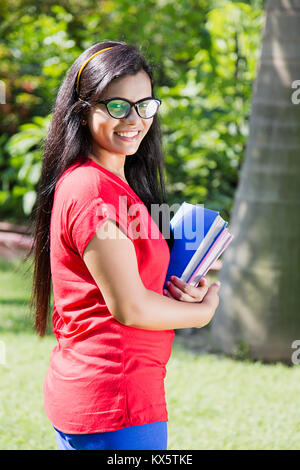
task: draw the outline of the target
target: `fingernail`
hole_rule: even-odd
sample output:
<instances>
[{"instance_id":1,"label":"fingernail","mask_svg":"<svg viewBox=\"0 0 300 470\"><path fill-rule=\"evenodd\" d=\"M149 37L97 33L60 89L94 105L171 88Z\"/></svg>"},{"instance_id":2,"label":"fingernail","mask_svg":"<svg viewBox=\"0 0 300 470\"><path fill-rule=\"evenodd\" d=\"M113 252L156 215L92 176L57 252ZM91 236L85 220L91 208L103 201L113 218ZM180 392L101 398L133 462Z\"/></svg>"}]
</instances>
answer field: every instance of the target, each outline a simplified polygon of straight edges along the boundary
<instances>
[{"instance_id":1,"label":"fingernail","mask_svg":"<svg viewBox=\"0 0 300 470\"><path fill-rule=\"evenodd\" d=\"M216 280L218 281L215 281L215 283L218 287L219 286L221 285L220 281Z\"/></svg>"}]
</instances>

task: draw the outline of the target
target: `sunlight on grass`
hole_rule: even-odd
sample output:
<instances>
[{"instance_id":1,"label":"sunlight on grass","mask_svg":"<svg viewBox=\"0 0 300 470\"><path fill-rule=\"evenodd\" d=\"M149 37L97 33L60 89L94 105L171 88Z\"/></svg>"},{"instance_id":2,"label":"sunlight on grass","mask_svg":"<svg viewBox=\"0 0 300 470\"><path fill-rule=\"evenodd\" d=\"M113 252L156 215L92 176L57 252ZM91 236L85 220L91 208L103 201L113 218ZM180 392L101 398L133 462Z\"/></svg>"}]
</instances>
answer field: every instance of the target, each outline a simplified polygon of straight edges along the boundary
<instances>
[{"instance_id":1,"label":"sunlight on grass","mask_svg":"<svg viewBox=\"0 0 300 470\"><path fill-rule=\"evenodd\" d=\"M168 428L168 449L300 449L300 433L299 394L300 366L288 367L281 364L265 365L258 362L238 361L222 356L210 354L197 354L187 350L177 341L178 335L174 342L173 351L167 367L167 374L165 382L167 405L169 417ZM56 449L54 432L43 410L43 383L49 360L50 353L56 342L52 334L40 340L33 331L32 324L28 314L28 301L30 293L30 273L24 274L24 268L16 272L11 263L0 262L0 340L5 347L5 364L0 363L0 450L27 449Z\"/></svg>"},{"instance_id":2,"label":"sunlight on grass","mask_svg":"<svg viewBox=\"0 0 300 470\"><path fill-rule=\"evenodd\" d=\"M265 365L258 362L243 362L216 355L194 355L175 345L168 367L166 391L168 399L169 417L169 448L182 449L300 449L300 433L299 390L300 368L296 366L290 367L281 364Z\"/></svg>"}]
</instances>

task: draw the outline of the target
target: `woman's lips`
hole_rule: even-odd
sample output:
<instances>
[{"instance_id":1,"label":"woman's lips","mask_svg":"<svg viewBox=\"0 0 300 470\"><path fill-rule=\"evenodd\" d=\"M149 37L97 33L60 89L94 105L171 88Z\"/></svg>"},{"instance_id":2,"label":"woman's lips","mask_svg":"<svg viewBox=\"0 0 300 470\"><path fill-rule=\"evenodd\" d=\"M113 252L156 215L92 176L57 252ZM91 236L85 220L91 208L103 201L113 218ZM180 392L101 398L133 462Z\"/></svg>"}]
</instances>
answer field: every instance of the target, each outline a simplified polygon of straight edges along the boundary
<instances>
[{"instance_id":1,"label":"woman's lips","mask_svg":"<svg viewBox=\"0 0 300 470\"><path fill-rule=\"evenodd\" d=\"M138 131L136 135L132 137L122 136L118 134L115 132L114 134L120 139L124 141L131 142L133 142L137 140L139 136L141 131Z\"/></svg>"}]
</instances>

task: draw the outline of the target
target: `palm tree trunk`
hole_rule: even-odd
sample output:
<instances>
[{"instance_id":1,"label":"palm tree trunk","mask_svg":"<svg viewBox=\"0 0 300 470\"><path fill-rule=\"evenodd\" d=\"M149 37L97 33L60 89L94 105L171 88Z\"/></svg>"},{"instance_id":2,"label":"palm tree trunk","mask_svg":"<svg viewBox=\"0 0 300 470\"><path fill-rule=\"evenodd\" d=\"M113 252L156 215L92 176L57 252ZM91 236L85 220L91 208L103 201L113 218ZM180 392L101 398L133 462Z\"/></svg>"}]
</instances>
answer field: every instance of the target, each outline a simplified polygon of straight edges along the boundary
<instances>
[{"instance_id":1,"label":"palm tree trunk","mask_svg":"<svg viewBox=\"0 0 300 470\"><path fill-rule=\"evenodd\" d=\"M253 91L249 138L242 167L231 219L230 231L236 236L223 256L223 266L220 272L220 303L211 325L212 346L216 350L231 354L237 352L241 346L248 349L250 357L264 361L281 361L291 363L292 342L300 338L300 117L299 92L292 88L293 82L300 79L300 0L267 0L266 19L263 36L261 56Z\"/></svg>"}]
</instances>

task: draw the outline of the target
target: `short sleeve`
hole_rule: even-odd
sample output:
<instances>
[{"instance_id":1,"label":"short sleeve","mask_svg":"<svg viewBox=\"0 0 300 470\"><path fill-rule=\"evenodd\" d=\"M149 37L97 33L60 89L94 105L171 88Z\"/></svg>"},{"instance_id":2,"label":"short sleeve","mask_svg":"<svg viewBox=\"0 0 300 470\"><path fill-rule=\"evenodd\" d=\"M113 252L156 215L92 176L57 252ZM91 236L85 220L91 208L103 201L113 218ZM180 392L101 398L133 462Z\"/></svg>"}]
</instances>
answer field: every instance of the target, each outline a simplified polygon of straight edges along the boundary
<instances>
[{"instance_id":1,"label":"short sleeve","mask_svg":"<svg viewBox=\"0 0 300 470\"><path fill-rule=\"evenodd\" d=\"M82 258L84 250L99 228L109 219L115 222L118 227L128 236L128 224L126 215L123 208L123 211L119 213L116 207L112 204L105 202L100 196L90 201L86 202L82 207L78 207L78 204L75 204L69 214L68 221L69 219L69 233L73 244L81 257Z\"/></svg>"}]
</instances>

